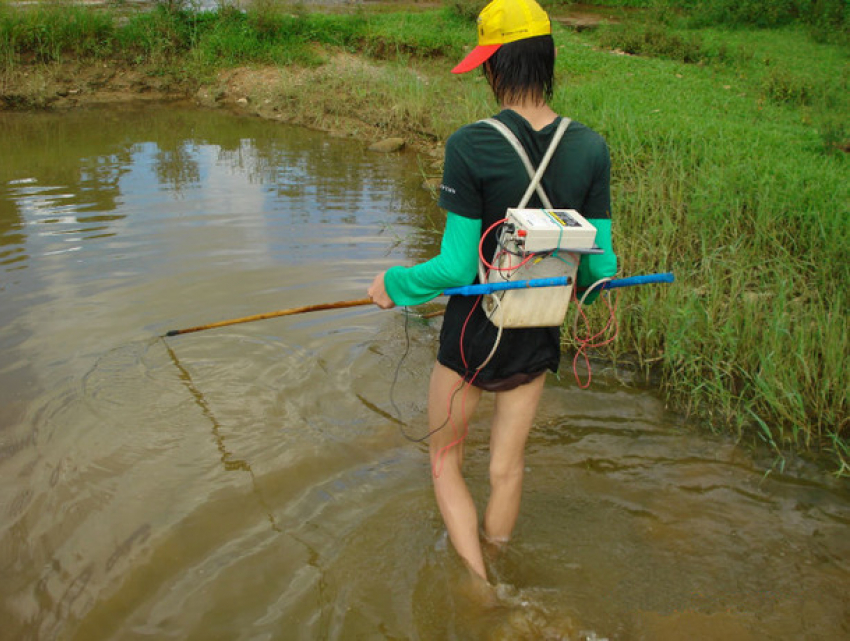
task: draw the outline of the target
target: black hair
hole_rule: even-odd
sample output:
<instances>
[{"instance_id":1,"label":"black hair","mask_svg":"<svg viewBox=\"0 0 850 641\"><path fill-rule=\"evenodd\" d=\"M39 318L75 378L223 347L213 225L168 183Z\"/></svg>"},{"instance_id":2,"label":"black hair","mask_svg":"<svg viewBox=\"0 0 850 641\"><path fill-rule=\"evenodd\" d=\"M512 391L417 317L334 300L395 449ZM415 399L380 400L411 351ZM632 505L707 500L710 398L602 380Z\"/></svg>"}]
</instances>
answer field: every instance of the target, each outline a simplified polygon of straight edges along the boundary
<instances>
[{"instance_id":1,"label":"black hair","mask_svg":"<svg viewBox=\"0 0 850 641\"><path fill-rule=\"evenodd\" d=\"M542 35L516 41L502 45L483 65L484 72L488 79L497 100L500 104L515 102L529 99L538 104L551 100L553 95L555 51L552 35Z\"/></svg>"}]
</instances>

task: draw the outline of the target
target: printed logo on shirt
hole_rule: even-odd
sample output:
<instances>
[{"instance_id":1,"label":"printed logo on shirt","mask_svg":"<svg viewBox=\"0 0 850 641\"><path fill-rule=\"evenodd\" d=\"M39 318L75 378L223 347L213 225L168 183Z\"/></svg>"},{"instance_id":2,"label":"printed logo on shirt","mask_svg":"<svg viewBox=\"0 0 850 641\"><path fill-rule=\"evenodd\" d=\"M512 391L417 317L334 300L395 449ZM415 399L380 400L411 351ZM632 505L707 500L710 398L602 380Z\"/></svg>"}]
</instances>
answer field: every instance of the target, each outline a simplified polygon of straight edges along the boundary
<instances>
[{"instance_id":1,"label":"printed logo on shirt","mask_svg":"<svg viewBox=\"0 0 850 641\"><path fill-rule=\"evenodd\" d=\"M440 188L441 190L451 194L456 194L456 192L455 188L449 186L441 183Z\"/></svg>"}]
</instances>

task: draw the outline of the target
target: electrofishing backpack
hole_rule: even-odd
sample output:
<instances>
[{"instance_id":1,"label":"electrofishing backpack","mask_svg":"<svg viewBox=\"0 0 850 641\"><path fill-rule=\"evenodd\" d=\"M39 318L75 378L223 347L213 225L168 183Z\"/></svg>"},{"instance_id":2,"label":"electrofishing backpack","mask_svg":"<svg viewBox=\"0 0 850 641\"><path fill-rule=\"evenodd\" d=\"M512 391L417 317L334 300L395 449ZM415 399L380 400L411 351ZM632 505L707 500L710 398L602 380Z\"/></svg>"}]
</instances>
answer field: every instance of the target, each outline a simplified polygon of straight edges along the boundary
<instances>
[{"instance_id":1,"label":"electrofishing backpack","mask_svg":"<svg viewBox=\"0 0 850 641\"><path fill-rule=\"evenodd\" d=\"M547 327L560 326L564 321L572 294L577 269L582 254L602 252L595 244L596 228L575 210L554 209L540 182L557 147L571 121L567 118L562 118L539 167L535 170L522 144L508 127L498 120L491 118L481 121L492 126L504 136L521 158L531 181L522 199L516 208L507 209L505 222L498 233L496 250L491 263L479 262L479 281L483 283L496 283L558 277L566 277L568 285L563 286L511 289L488 294L484 299L483 308L489 320L499 328ZM542 209L527 209L526 205L535 191L543 205Z\"/></svg>"}]
</instances>

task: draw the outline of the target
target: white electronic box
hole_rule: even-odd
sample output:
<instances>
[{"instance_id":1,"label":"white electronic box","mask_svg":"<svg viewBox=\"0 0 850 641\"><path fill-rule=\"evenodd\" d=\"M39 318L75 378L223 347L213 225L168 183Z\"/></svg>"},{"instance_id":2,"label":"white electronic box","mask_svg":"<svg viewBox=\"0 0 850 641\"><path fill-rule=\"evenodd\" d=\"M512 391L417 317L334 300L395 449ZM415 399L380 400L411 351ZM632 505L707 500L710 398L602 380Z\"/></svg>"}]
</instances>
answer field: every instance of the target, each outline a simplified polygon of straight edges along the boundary
<instances>
[{"instance_id":1,"label":"white electronic box","mask_svg":"<svg viewBox=\"0 0 850 641\"><path fill-rule=\"evenodd\" d=\"M556 287L513 289L490 295L484 300L484 309L489 319L498 326L507 328L559 326L563 323L570 300L581 255L587 253L602 253L595 245L596 228L575 210L521 209L508 209L503 235L486 278L488 283L567 276L569 285Z\"/></svg>"},{"instance_id":2,"label":"white electronic box","mask_svg":"<svg viewBox=\"0 0 850 641\"><path fill-rule=\"evenodd\" d=\"M548 210L544 209L509 209L507 213L507 224L515 227L514 240L527 252L537 252L558 249L572 250L591 249L594 245L596 228L575 210L569 209Z\"/></svg>"}]
</instances>

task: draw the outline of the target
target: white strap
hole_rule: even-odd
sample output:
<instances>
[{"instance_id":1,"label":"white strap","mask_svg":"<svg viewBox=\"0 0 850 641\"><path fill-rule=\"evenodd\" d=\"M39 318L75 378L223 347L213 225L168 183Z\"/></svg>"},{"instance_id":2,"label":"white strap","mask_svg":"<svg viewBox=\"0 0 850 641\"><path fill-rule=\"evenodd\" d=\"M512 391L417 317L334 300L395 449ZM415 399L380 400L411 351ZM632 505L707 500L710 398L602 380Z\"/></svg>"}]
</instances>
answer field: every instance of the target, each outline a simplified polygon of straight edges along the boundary
<instances>
[{"instance_id":1,"label":"white strap","mask_svg":"<svg viewBox=\"0 0 850 641\"><path fill-rule=\"evenodd\" d=\"M481 121L492 126L503 135L514 148L524 165L531 181L521 201L518 205L520 209L525 207L530 199L532 194L536 191L545 208L553 209L552 205L540 183L543 175L564 133L571 122L570 118L562 117L554 136L536 172L524 148L513 132L503 123L493 118L486 119Z\"/></svg>"}]
</instances>

